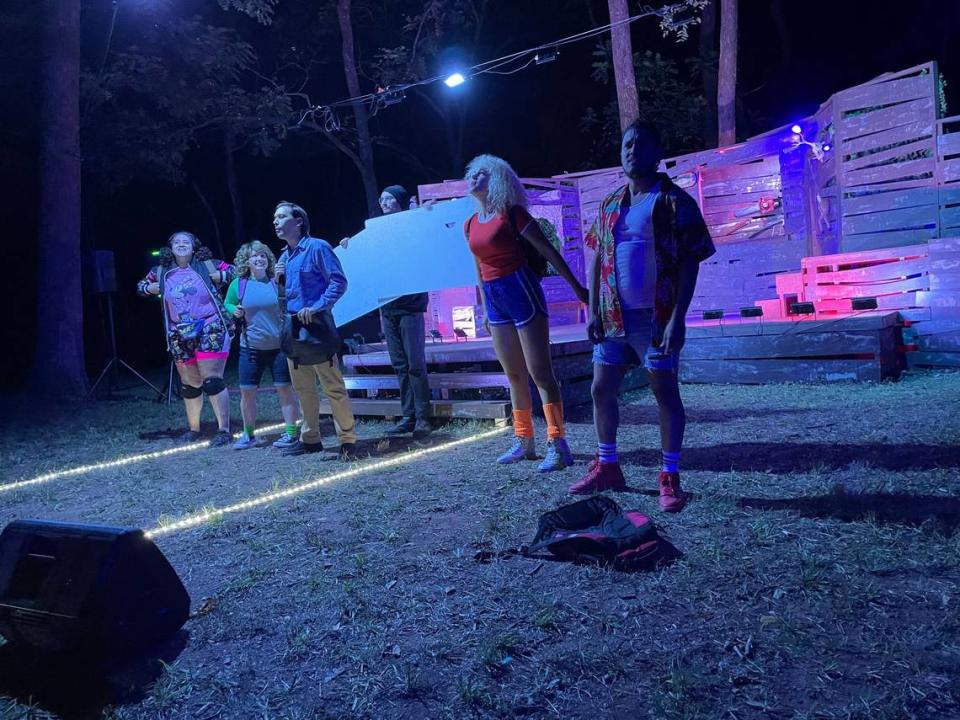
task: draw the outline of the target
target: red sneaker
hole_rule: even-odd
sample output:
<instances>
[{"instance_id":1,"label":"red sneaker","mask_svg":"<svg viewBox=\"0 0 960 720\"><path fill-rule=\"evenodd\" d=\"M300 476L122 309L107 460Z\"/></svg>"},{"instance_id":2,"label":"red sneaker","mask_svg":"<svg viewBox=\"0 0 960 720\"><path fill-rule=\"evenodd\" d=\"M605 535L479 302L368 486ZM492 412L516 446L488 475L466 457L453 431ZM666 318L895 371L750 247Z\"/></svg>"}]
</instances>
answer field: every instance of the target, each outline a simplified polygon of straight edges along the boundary
<instances>
[{"instance_id":1,"label":"red sneaker","mask_svg":"<svg viewBox=\"0 0 960 720\"><path fill-rule=\"evenodd\" d=\"M681 490L679 473L673 472L661 471L658 477L659 493L660 491L659 503L660 509L665 512L679 512L684 508L689 498L689 494Z\"/></svg>"},{"instance_id":2,"label":"red sneaker","mask_svg":"<svg viewBox=\"0 0 960 720\"><path fill-rule=\"evenodd\" d=\"M625 478L620 467L619 463L603 463L598 460L591 464L583 478L568 489L569 493L577 495L586 495L611 490L622 490L626 488Z\"/></svg>"}]
</instances>

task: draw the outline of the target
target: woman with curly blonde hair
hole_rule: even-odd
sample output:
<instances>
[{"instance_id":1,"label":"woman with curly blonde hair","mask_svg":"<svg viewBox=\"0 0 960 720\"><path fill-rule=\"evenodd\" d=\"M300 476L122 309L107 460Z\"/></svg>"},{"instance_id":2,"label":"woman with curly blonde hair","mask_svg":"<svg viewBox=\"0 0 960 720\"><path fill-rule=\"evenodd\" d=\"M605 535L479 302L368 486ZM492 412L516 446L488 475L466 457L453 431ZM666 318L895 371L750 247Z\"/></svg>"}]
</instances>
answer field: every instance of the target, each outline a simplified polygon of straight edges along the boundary
<instances>
[{"instance_id":1,"label":"woman with curly blonde hair","mask_svg":"<svg viewBox=\"0 0 960 720\"><path fill-rule=\"evenodd\" d=\"M562 256L544 235L540 227L527 210L528 201L525 189L511 166L501 158L491 155L479 155L468 164L465 180L480 209L465 222L464 231L469 247L475 258L478 282L488 324L496 354L509 380L515 433L513 446L497 460L501 465L536 458L529 378L533 378L540 394L548 427L547 454L538 469L543 472L563 469L573 463L573 457L565 438L562 401L551 361L547 305L538 275L529 266L523 243L529 243L569 284L580 301L586 304L589 293L574 276Z\"/></svg>"},{"instance_id":2,"label":"woman with curly blonde hair","mask_svg":"<svg viewBox=\"0 0 960 720\"><path fill-rule=\"evenodd\" d=\"M255 434L257 408L256 401L259 384L265 369L270 368L274 386L277 391L286 428L280 439L273 444L277 447L287 447L296 441L298 409L291 385L291 379L286 358L280 350L280 337L281 321L276 282L274 278L276 261L274 253L262 242L255 240L240 247L235 258L237 275L228 288L225 306L235 319L240 330L240 356L239 371L241 394L241 407L244 429L234 448L245 449L257 445Z\"/></svg>"}]
</instances>

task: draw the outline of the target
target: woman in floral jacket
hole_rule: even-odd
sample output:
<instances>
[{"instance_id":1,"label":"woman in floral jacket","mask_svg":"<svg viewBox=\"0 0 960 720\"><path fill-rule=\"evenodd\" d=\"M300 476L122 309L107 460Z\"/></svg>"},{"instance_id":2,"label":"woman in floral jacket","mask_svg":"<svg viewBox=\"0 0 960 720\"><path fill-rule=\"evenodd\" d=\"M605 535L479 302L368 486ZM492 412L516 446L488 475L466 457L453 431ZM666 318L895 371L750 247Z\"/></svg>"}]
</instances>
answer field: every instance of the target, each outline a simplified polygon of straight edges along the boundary
<instances>
[{"instance_id":1,"label":"woman in floral jacket","mask_svg":"<svg viewBox=\"0 0 960 720\"><path fill-rule=\"evenodd\" d=\"M234 277L234 268L222 261L212 259L212 254L191 232L179 231L171 235L165 248L161 252L160 265L154 268L137 285L139 295L160 297L167 348L176 365L182 384L181 394L185 405L189 428L179 439L186 442L199 440L200 419L204 393L208 397L216 416L219 428L209 447L225 446L231 441L229 396L223 380L224 367L229 354L234 323L222 302L218 288L227 286Z\"/></svg>"}]
</instances>

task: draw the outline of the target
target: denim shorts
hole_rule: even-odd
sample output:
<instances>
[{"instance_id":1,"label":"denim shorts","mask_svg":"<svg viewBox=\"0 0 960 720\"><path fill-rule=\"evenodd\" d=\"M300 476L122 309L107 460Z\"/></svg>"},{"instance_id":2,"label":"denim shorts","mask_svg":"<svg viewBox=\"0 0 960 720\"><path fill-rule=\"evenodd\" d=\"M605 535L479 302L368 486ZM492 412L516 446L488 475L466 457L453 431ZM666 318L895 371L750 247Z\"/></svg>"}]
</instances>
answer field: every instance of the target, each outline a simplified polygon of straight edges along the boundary
<instances>
[{"instance_id":1,"label":"denim shorts","mask_svg":"<svg viewBox=\"0 0 960 720\"><path fill-rule=\"evenodd\" d=\"M279 349L261 350L241 346L239 356L239 384L241 389L256 389L259 385L264 372L269 367L274 386L291 386L291 378L286 357Z\"/></svg>"},{"instance_id":2,"label":"denim shorts","mask_svg":"<svg viewBox=\"0 0 960 720\"><path fill-rule=\"evenodd\" d=\"M538 277L530 268L525 265L516 271L501 278L483 282L482 287L488 315L487 319L490 325L501 325L512 324L520 329L531 322L537 314L548 316L546 300Z\"/></svg>"},{"instance_id":3,"label":"denim shorts","mask_svg":"<svg viewBox=\"0 0 960 720\"><path fill-rule=\"evenodd\" d=\"M624 310L625 337L607 338L593 347L593 364L642 366L648 370L677 372L679 365L679 353L665 354L660 347L654 345L653 310Z\"/></svg>"}]
</instances>

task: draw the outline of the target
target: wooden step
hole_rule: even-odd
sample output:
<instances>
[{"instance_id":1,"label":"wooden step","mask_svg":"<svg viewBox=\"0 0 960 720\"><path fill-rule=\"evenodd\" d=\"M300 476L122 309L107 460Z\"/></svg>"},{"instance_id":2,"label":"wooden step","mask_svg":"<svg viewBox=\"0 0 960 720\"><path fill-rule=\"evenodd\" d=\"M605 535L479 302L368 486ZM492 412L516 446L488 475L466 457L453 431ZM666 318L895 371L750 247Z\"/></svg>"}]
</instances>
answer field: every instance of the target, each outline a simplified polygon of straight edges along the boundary
<instances>
[{"instance_id":1,"label":"wooden step","mask_svg":"<svg viewBox=\"0 0 960 720\"><path fill-rule=\"evenodd\" d=\"M512 416L512 408L509 401L443 400L433 400L431 404L431 417L443 418L482 419L504 421ZM393 418L402 416L400 400L351 398L351 405L356 416ZM321 398L320 411L321 415L331 415L329 400Z\"/></svg>"}]
</instances>

